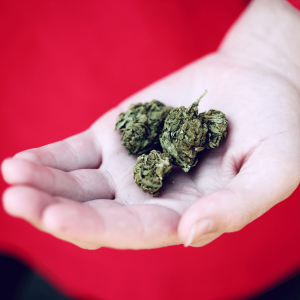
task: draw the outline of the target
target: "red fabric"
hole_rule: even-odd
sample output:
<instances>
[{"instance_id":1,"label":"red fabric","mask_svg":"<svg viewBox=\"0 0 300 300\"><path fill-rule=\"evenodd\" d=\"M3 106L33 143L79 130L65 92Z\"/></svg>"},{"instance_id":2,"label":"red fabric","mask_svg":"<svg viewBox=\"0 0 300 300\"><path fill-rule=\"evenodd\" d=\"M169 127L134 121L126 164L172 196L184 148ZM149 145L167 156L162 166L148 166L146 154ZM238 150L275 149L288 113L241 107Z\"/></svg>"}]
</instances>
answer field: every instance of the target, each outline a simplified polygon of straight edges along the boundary
<instances>
[{"instance_id":1,"label":"red fabric","mask_svg":"<svg viewBox=\"0 0 300 300\"><path fill-rule=\"evenodd\" d=\"M300 10L300 0L286 0L296 8Z\"/></svg>"},{"instance_id":2,"label":"red fabric","mask_svg":"<svg viewBox=\"0 0 300 300\"><path fill-rule=\"evenodd\" d=\"M216 48L226 31L246 6L246 1L239 0L193 1L176 0L128 1L41 1L1 0L0 5L0 121L1 139L0 156L1 160L19 151L53 142L86 129L95 119L128 96L156 80ZM299 187L291 197L239 232L224 235L209 245L202 248L186 248L177 246L154 250L132 251L121 251L104 248L94 251L83 250L37 230L25 222L8 216L0 208L0 250L18 257L40 272L60 288L72 296L83 299L105 299L109 300L126 299L160 300L171 299L243 299L267 288L300 270L300 247L299 230L300 192ZM7 186L1 181L1 191Z\"/></svg>"}]
</instances>

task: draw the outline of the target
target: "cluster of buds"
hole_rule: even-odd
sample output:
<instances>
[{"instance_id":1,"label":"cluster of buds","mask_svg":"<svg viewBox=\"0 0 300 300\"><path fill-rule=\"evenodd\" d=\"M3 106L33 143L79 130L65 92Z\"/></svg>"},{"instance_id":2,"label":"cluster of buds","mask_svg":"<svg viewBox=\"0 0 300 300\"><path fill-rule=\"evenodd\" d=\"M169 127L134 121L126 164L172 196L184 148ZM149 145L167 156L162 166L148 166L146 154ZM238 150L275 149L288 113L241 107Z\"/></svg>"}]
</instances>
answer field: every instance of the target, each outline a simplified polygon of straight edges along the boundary
<instances>
[{"instance_id":1,"label":"cluster of buds","mask_svg":"<svg viewBox=\"0 0 300 300\"><path fill-rule=\"evenodd\" d=\"M187 108L183 106L175 108L167 106L156 100L144 104L140 103L130 106L129 110L119 115L119 119L116 126L122 134L123 144L126 148L129 155L134 154L140 155L133 171L135 183L144 191L149 193L155 196L159 196L159 190L163 184L163 180L171 171L172 167L172 163L182 167L183 171L187 172L198 163L197 154L205 149L212 149L217 147L225 140L227 133L227 120L225 114L220 111L211 109L208 112L198 113L198 106L200 101L208 91L205 91L198 100L193 103ZM162 154L159 150L163 150Z\"/></svg>"}]
</instances>

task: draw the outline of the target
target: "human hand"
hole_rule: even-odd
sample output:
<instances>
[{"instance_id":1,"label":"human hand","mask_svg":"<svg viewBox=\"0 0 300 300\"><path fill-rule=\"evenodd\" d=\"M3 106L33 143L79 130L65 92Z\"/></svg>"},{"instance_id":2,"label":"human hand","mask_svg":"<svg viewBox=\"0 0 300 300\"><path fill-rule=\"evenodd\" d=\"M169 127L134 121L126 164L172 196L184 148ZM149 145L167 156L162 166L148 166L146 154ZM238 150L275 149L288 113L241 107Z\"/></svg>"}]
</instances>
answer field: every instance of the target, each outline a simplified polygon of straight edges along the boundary
<instances>
[{"instance_id":1,"label":"human hand","mask_svg":"<svg viewBox=\"0 0 300 300\"><path fill-rule=\"evenodd\" d=\"M36 149L27 150L3 162L2 169L4 179L13 186L7 189L3 197L5 210L10 214L23 218L38 228L59 238L88 249L95 249L103 246L124 249L152 248L183 243L195 246L205 245L224 233L238 230L290 195L299 183L300 149L300 106L299 87L294 85L289 77L280 76L276 70L253 60L242 53L233 57L231 47L225 44L220 51L194 63L138 93L104 115L85 132L60 142ZM132 170L137 157L127 155L126 149L121 144L119 132L113 130L119 113L126 110L131 103L150 101L155 98L175 107L180 105L189 106L206 88L209 94L199 104L199 112L211 109L221 110L227 115L229 132L227 139L219 148L200 153L198 165L187 173L177 169L172 172L161 191L161 197L155 198L141 191L133 181ZM176 183L168 184L172 179Z\"/></svg>"}]
</instances>

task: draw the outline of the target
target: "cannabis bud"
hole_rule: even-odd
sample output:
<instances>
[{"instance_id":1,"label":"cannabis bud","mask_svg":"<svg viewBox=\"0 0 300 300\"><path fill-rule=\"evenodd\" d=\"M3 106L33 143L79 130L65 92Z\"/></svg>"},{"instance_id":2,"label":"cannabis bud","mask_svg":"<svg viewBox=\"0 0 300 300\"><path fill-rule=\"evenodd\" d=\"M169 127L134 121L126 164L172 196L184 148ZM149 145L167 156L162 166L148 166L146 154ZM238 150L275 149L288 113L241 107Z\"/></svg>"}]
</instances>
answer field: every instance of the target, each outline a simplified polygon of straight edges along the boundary
<instances>
[{"instance_id":1,"label":"cannabis bud","mask_svg":"<svg viewBox=\"0 0 300 300\"><path fill-rule=\"evenodd\" d=\"M198 104L208 91L205 91L196 102L192 103L190 107L186 108L183 106L173 109L166 118L163 131L160 137L160 142L164 152L169 153L173 158L175 164L182 166L184 171L188 172L190 168L196 165L198 161L197 156L198 152L207 149L218 147L221 142L226 138L227 120L224 114L220 111L212 110L199 114L198 111Z\"/></svg>"},{"instance_id":2,"label":"cannabis bud","mask_svg":"<svg viewBox=\"0 0 300 300\"><path fill-rule=\"evenodd\" d=\"M137 162L134 167L133 171L133 175L135 183L145 192L149 192L152 196L159 196L159 190L163 184L163 179L171 172L172 166L172 160L170 155L166 153L162 153L156 150L152 150L148 155L144 154L138 157Z\"/></svg>"},{"instance_id":3,"label":"cannabis bud","mask_svg":"<svg viewBox=\"0 0 300 300\"><path fill-rule=\"evenodd\" d=\"M206 134L208 130L206 124L202 122L202 117L199 116L198 111L198 104L200 100L206 93L206 91L202 96L187 109L183 106L173 109L166 118L162 134L160 140L163 151L170 154L174 159L174 163L183 167L184 172L188 172L190 168L196 165L198 161L197 156L196 158L197 153L205 149Z\"/></svg>"},{"instance_id":4,"label":"cannabis bud","mask_svg":"<svg viewBox=\"0 0 300 300\"><path fill-rule=\"evenodd\" d=\"M207 125L206 126L208 130L207 136L206 139L206 149L210 149L218 147L224 140L226 138L227 134L227 125L228 121L226 118L225 114L220 111L214 110L212 109L207 112L202 113L201 112L200 117L202 117L202 122Z\"/></svg>"},{"instance_id":5,"label":"cannabis bud","mask_svg":"<svg viewBox=\"0 0 300 300\"><path fill-rule=\"evenodd\" d=\"M126 112L120 114L117 122L115 128L120 130L123 142L122 143L126 148L128 154L135 154L140 155L148 152L159 146L159 136L162 131L165 119L173 107L166 106L158 100L153 100L149 103L142 103L132 104Z\"/></svg>"}]
</instances>

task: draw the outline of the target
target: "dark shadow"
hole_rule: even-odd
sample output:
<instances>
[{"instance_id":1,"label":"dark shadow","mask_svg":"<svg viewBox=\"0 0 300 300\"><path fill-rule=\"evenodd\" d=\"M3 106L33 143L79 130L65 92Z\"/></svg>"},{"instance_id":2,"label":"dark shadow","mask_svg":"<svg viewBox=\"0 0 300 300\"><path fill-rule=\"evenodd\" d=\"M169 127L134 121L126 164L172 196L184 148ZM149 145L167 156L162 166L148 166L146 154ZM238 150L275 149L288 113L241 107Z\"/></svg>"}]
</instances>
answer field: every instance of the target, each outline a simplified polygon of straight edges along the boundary
<instances>
[{"instance_id":1,"label":"dark shadow","mask_svg":"<svg viewBox=\"0 0 300 300\"><path fill-rule=\"evenodd\" d=\"M297 275L280 284L272 289L261 295L255 298L252 299L255 300L300 300L300 274Z\"/></svg>"},{"instance_id":2,"label":"dark shadow","mask_svg":"<svg viewBox=\"0 0 300 300\"><path fill-rule=\"evenodd\" d=\"M2 254L0 257L0 299L3 300L70 300L72 299L64 295L47 282L41 277L37 274L33 272L27 267L24 264L13 258Z\"/></svg>"},{"instance_id":3,"label":"dark shadow","mask_svg":"<svg viewBox=\"0 0 300 300\"><path fill-rule=\"evenodd\" d=\"M0 254L0 299L3 300L75 300L68 297L60 292L54 287L37 274L32 271L22 263L11 257ZM300 273L292 278L284 282L263 294L251 300L300 300Z\"/></svg>"}]
</instances>

